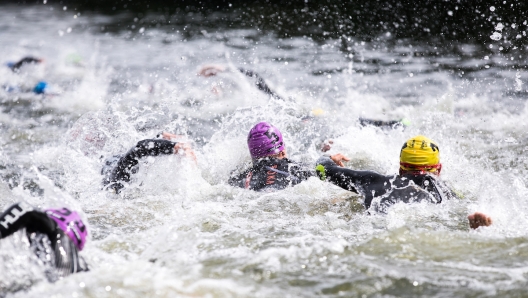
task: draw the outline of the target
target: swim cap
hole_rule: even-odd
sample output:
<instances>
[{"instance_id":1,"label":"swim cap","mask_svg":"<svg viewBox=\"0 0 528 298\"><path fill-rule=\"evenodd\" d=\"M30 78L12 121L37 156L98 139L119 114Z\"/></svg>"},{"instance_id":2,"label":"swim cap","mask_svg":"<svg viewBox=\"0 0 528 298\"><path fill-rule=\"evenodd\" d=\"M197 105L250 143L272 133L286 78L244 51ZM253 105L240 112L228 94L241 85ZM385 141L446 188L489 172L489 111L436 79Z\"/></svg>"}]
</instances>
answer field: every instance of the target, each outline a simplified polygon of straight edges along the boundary
<instances>
[{"instance_id":1,"label":"swim cap","mask_svg":"<svg viewBox=\"0 0 528 298\"><path fill-rule=\"evenodd\" d=\"M438 169L440 163L439 148L434 141L424 136L419 135L407 140L402 147L400 155L400 168L403 170L424 170L429 171Z\"/></svg>"},{"instance_id":2,"label":"swim cap","mask_svg":"<svg viewBox=\"0 0 528 298\"><path fill-rule=\"evenodd\" d=\"M45 93L46 89L48 86L48 84L44 81L39 81L35 87L34 86L33 92L37 94L41 94Z\"/></svg>"},{"instance_id":3,"label":"swim cap","mask_svg":"<svg viewBox=\"0 0 528 298\"><path fill-rule=\"evenodd\" d=\"M281 132L275 127L269 123L265 122L260 122L253 127L250 131L248 135L247 141L250 152L253 159L256 159L276 154L284 150L284 144Z\"/></svg>"},{"instance_id":4,"label":"swim cap","mask_svg":"<svg viewBox=\"0 0 528 298\"><path fill-rule=\"evenodd\" d=\"M86 242L87 235L88 233L87 229L79 215L76 211L71 211L65 207L61 209L50 209L46 210L47 215L56 222L59 227L72 241L79 250L82 250Z\"/></svg>"}]
</instances>

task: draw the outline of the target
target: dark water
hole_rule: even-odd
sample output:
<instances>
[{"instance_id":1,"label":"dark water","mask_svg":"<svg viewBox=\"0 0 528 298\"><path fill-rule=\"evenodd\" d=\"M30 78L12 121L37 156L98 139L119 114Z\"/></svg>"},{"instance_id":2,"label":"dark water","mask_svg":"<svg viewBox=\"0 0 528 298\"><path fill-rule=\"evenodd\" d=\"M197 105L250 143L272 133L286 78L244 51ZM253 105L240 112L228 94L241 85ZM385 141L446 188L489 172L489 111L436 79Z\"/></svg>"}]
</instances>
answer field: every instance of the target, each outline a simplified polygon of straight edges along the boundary
<instances>
[{"instance_id":1,"label":"dark water","mask_svg":"<svg viewBox=\"0 0 528 298\"><path fill-rule=\"evenodd\" d=\"M182 3L175 5L163 2L67 2L61 3L0 5L0 53L5 63L30 54L45 58L45 63L16 76L6 68L0 70L1 85L27 87L44 78L58 94L44 97L27 92L0 92L0 198L2 206L21 200L43 207L67 204L83 210L90 225L91 239L83 253L93 270L51 284L46 281L39 267L32 262L21 234L1 242L0 294L10 296L141 297L158 295L164 297L199 297L424 296L447 297L504 296L523 297L526 286L527 170L524 154L527 147L525 98L527 94L525 2L489 3L428 2L416 4L402 2L332 3L226 2ZM395 173L400 145L411 136L422 133L436 140L442 149L443 178L465 198L439 206L421 205L394 206L387 216L366 216L357 196L314 179L279 193L265 194L234 189L225 183L232 169L250 160L244 140L251 125L266 119L282 129L292 159L309 161L317 158L319 141L332 136L337 150L353 158L348 167ZM141 139L152 137L162 130L181 133L194 142L198 158L198 166L176 156L146 161L130 187L118 196L101 191L101 157L125 151ZM412 125L404 130L385 131L358 126L356 118L410 119ZM285 101L271 100L235 68L242 67L257 71ZM470 232L465 217L476 210L492 215L494 226ZM195 76L201 66L218 63L231 69L212 78ZM299 121L302 116L318 115L310 125Z\"/></svg>"}]
</instances>

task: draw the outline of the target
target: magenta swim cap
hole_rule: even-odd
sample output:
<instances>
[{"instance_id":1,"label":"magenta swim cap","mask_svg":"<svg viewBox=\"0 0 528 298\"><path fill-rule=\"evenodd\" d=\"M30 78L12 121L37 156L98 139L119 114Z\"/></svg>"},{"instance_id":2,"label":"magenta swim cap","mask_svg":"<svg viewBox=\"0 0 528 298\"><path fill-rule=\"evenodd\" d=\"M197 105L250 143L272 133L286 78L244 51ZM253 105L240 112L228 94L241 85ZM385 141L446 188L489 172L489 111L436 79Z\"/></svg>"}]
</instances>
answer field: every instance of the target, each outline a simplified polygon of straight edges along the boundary
<instances>
[{"instance_id":1,"label":"magenta swim cap","mask_svg":"<svg viewBox=\"0 0 528 298\"><path fill-rule=\"evenodd\" d=\"M86 227L82 221L79 215L76 211L71 211L65 207L61 209L50 209L46 210L47 215L56 222L59 227L72 241L79 250L82 250L86 241L87 236L88 232Z\"/></svg>"},{"instance_id":2,"label":"magenta swim cap","mask_svg":"<svg viewBox=\"0 0 528 298\"><path fill-rule=\"evenodd\" d=\"M265 122L260 122L253 127L249 132L247 141L250 152L253 159L256 159L276 154L284 150L284 144L281 132L275 127L269 123Z\"/></svg>"}]
</instances>

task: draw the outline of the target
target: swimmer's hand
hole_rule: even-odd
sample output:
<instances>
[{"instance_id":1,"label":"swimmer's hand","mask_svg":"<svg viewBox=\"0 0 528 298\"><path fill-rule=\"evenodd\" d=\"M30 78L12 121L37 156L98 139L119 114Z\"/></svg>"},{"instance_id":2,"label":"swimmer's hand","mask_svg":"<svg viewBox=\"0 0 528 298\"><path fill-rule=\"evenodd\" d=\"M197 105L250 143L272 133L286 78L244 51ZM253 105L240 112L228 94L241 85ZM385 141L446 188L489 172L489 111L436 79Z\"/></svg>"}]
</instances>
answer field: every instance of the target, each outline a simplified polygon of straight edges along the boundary
<instances>
[{"instance_id":1,"label":"swimmer's hand","mask_svg":"<svg viewBox=\"0 0 528 298\"><path fill-rule=\"evenodd\" d=\"M207 65L203 66L197 74L198 76L202 76L206 77L215 76L217 73L222 72L226 70L226 67L221 65L217 65L211 64L213 65Z\"/></svg>"},{"instance_id":2,"label":"swimmer's hand","mask_svg":"<svg viewBox=\"0 0 528 298\"><path fill-rule=\"evenodd\" d=\"M493 223L491 217L479 212L474 213L468 216L468 217L470 228L475 229L479 228L481 226L489 226Z\"/></svg>"},{"instance_id":3,"label":"swimmer's hand","mask_svg":"<svg viewBox=\"0 0 528 298\"><path fill-rule=\"evenodd\" d=\"M185 137L181 135L178 135L166 132L162 132L162 138L166 140L173 141L181 142Z\"/></svg>"},{"instance_id":4,"label":"swimmer's hand","mask_svg":"<svg viewBox=\"0 0 528 298\"><path fill-rule=\"evenodd\" d=\"M340 153L330 156L330 159L335 162L338 166L343 167L344 167L344 161L350 161L350 159L342 154Z\"/></svg>"},{"instance_id":5,"label":"swimmer's hand","mask_svg":"<svg viewBox=\"0 0 528 298\"><path fill-rule=\"evenodd\" d=\"M178 142L174 147L174 154L181 154L193 160L196 164L197 160L196 156L192 148L189 143L182 142Z\"/></svg>"}]
</instances>

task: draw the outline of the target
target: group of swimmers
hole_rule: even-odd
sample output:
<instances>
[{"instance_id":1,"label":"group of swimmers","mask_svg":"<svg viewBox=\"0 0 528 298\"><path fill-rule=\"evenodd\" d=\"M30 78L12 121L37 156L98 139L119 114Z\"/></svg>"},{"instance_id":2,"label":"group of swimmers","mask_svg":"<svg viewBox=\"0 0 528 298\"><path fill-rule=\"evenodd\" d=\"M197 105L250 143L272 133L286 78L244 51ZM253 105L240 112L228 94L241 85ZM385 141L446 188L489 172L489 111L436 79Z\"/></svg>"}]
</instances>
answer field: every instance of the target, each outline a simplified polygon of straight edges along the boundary
<instances>
[{"instance_id":1,"label":"group of swimmers","mask_svg":"<svg viewBox=\"0 0 528 298\"><path fill-rule=\"evenodd\" d=\"M227 181L229 185L255 191L278 191L300 183L311 177L316 177L362 196L365 209L369 212L387 213L389 208L398 202L407 203L424 202L436 204L459 197L440 178L442 166L440 162L440 149L437 143L424 136L416 136L406 141L401 149L399 175L384 175L371 171L363 171L345 168L344 162L351 160L342 154L323 155L312 165L302 164L289 159L281 132L278 128L267 122L259 122L248 132L247 143L253 164L249 169L236 169ZM88 231L78 213L67 208L40 210L22 202L8 207L0 216L0 239L7 237L24 228L31 247L39 259L54 268L48 276L51 281L72 273L89 270L79 253L86 243ZM176 135L164 132L156 138L143 140L124 154L115 156L106 161L102 171L104 188L118 193L130 182L132 174L136 172L140 159L147 156L179 154L196 161L196 157L191 146ZM491 218L484 214L477 212L468 216L469 224L472 229L493 224ZM257 87L275 99L283 99L270 89L259 75L251 71L239 69L245 75L255 78ZM401 125L402 121L375 121L367 119L359 119L360 124L390 127ZM203 76L211 76L224 69L216 66L204 68L198 73ZM39 63L38 60L25 60L10 66L14 72L23 63ZM326 153L332 144L326 142L321 150Z\"/></svg>"},{"instance_id":2,"label":"group of swimmers","mask_svg":"<svg viewBox=\"0 0 528 298\"><path fill-rule=\"evenodd\" d=\"M247 143L253 164L250 168L234 170L228 181L229 185L256 191L274 191L298 184L314 176L362 196L365 209L370 212L387 213L389 207L399 202L408 203L424 202L438 204L451 199L459 199L458 195L447 186L440 178L442 166L440 162L440 148L435 142L424 136L415 136L404 143L400 153L400 167L398 175L384 175L371 171L363 171L344 168L344 162L351 160L342 154L324 155L317 160L314 166L299 163L289 159L282 135L279 129L267 122L259 122L248 132ZM131 178L131 174L135 173L139 160L143 157L183 153L186 157L197 159L188 143L175 141L178 136L164 132L159 138L142 140L124 155L115 156L107 161L102 172L104 176L103 183L106 188L118 193ZM471 228L475 229L481 226L489 226L492 222L491 218L481 213L477 212L467 217Z\"/></svg>"}]
</instances>

